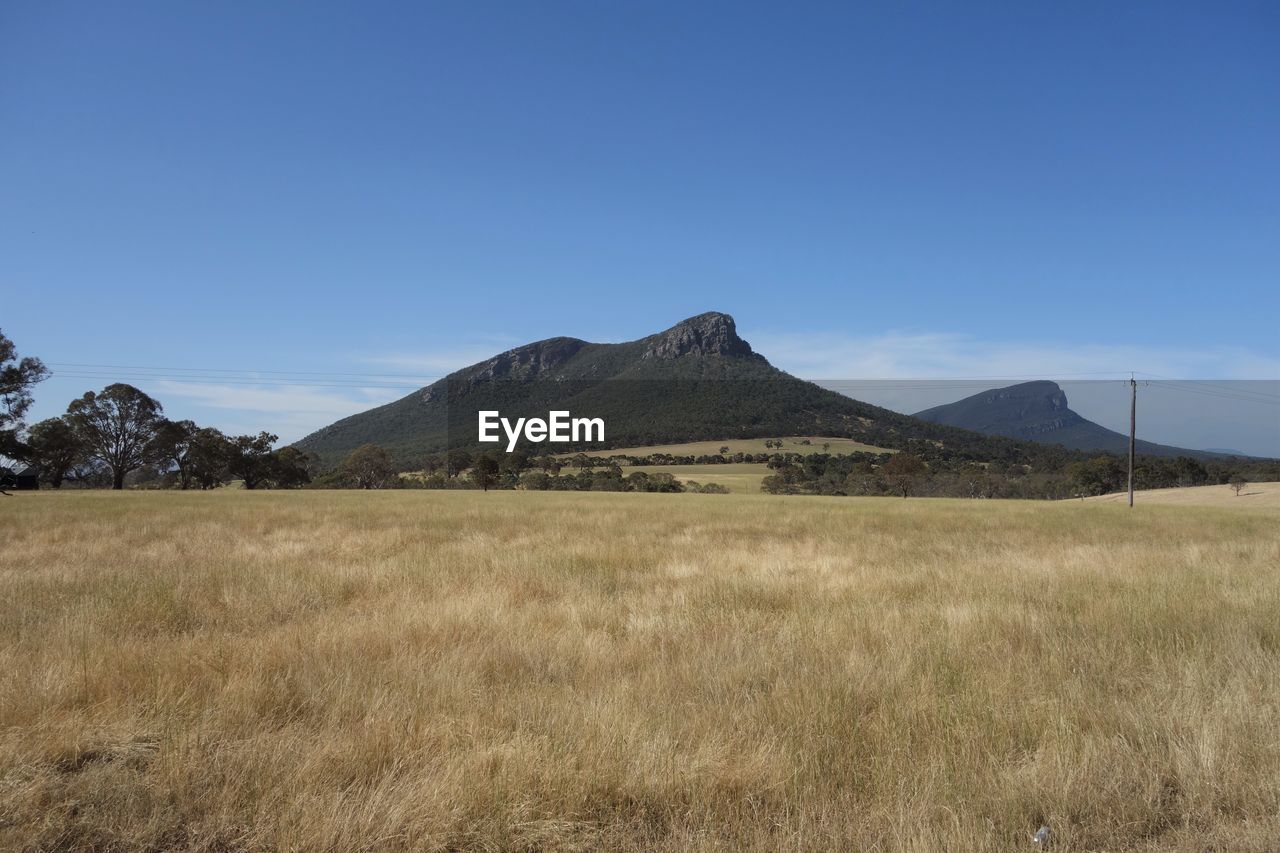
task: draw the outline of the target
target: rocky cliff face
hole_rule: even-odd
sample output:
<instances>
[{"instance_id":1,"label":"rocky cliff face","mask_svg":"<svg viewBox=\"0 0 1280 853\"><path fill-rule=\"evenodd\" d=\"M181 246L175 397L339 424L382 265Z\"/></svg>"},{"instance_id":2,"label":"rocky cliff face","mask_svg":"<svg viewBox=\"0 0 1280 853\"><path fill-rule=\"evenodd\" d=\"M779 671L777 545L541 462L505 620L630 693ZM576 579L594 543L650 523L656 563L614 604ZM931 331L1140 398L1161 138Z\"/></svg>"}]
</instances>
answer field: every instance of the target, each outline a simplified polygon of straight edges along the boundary
<instances>
[{"instance_id":1,"label":"rocky cliff face","mask_svg":"<svg viewBox=\"0 0 1280 853\"><path fill-rule=\"evenodd\" d=\"M709 312L680 322L666 331L644 339L645 348L642 354L642 359L675 359L684 356L703 356L716 355L723 356L758 357L747 342L737 335L735 323L731 316L716 312Z\"/></svg>"},{"instance_id":2,"label":"rocky cliff face","mask_svg":"<svg viewBox=\"0 0 1280 853\"><path fill-rule=\"evenodd\" d=\"M1036 438L1043 437L1083 422L1079 415L1070 409L1066 395L1055 382L1043 380L1023 383L980 393L955 403L920 412L916 416L924 420L972 429L982 432L1022 438Z\"/></svg>"},{"instance_id":3,"label":"rocky cliff face","mask_svg":"<svg viewBox=\"0 0 1280 853\"><path fill-rule=\"evenodd\" d=\"M527 381L540 378L565 364L584 348L591 345L582 340L568 337L559 337L529 344L504 352L424 388L418 393L424 403L432 403L444 400L448 396L448 380L463 381L469 388L479 383L497 380Z\"/></svg>"},{"instance_id":4,"label":"rocky cliff face","mask_svg":"<svg viewBox=\"0 0 1280 853\"><path fill-rule=\"evenodd\" d=\"M1047 435L1082 422L1082 418L1070 409L1066 394L1055 382L1045 380L1023 383L989 392L983 399L989 409L987 416L991 421L986 427L1007 425L1006 433L1012 437L1035 438Z\"/></svg>"},{"instance_id":5,"label":"rocky cliff face","mask_svg":"<svg viewBox=\"0 0 1280 853\"><path fill-rule=\"evenodd\" d=\"M471 381L484 381L497 379L518 380L534 379L562 365L587 345L585 341L573 338L559 337L522 346L500 354L472 368L468 377Z\"/></svg>"},{"instance_id":6,"label":"rocky cliff face","mask_svg":"<svg viewBox=\"0 0 1280 853\"><path fill-rule=\"evenodd\" d=\"M737 335L735 323L731 316L717 312L710 312L684 320L667 330L636 341L619 344L597 344L570 337L556 337L515 348L457 372L419 392L420 398L426 404L445 399L450 382L461 383L468 388L492 381L525 382L544 379L602 379L626 370L629 362L634 365L647 361L670 361L687 358L693 360L704 357L737 357L767 364L763 357L755 353L747 342Z\"/></svg>"},{"instance_id":7,"label":"rocky cliff face","mask_svg":"<svg viewBox=\"0 0 1280 853\"><path fill-rule=\"evenodd\" d=\"M1038 412L1059 412L1069 409L1066 394L1056 382L1044 380L1019 384L989 392L984 398L989 405L1007 401L1020 407L1024 413Z\"/></svg>"}]
</instances>

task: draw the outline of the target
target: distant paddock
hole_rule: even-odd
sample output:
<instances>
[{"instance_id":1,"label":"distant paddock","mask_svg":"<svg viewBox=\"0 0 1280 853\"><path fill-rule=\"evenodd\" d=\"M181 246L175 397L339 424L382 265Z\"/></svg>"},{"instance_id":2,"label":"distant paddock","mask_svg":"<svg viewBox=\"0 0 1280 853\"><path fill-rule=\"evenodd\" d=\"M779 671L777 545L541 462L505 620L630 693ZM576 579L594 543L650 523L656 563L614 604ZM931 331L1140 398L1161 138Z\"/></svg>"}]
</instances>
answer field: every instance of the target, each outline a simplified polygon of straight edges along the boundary
<instances>
[{"instance_id":1,"label":"distant paddock","mask_svg":"<svg viewBox=\"0 0 1280 853\"><path fill-rule=\"evenodd\" d=\"M1248 483L1237 495L1233 487L1226 485L1216 485L1135 491L1135 504L1154 505L1209 506L1228 508L1280 508L1280 483L1274 482ZM1102 503L1116 503L1127 502L1127 491L1084 499L1089 502Z\"/></svg>"},{"instance_id":2,"label":"distant paddock","mask_svg":"<svg viewBox=\"0 0 1280 853\"><path fill-rule=\"evenodd\" d=\"M718 455L721 447L729 447L728 455L739 453L790 453L808 455L816 453L848 454L856 452L881 453L894 453L898 451L865 444L849 438L810 436L789 436L780 438L728 439L587 451L587 456L604 457L624 455L629 456L646 456L654 454L669 454L675 456ZM784 445L780 448L766 447L764 442L781 440ZM578 454L571 453L561 455L570 457ZM824 450L824 445L829 445L829 449Z\"/></svg>"}]
</instances>

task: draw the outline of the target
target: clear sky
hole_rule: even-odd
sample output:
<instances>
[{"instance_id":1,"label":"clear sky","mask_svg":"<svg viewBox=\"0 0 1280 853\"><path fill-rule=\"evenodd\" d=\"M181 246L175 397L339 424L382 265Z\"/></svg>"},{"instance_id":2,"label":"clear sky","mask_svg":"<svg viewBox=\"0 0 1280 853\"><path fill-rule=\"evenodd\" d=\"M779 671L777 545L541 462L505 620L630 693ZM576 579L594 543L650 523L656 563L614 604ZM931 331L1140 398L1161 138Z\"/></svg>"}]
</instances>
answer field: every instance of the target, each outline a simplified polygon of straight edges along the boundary
<instances>
[{"instance_id":1,"label":"clear sky","mask_svg":"<svg viewBox=\"0 0 1280 853\"><path fill-rule=\"evenodd\" d=\"M1135 370L1187 378L1277 378L1280 367L1280 8L1275 3L683 3L518 2L395 3L74 3L10 0L0 6L0 329L63 374L39 387L34 417L56 414L79 392L124 378L158 395L170 413L240 431L267 428L289 439L511 345L560 334L602 341L633 339L708 309L733 313L743 334L777 365L806 377L1097 375ZM123 369L80 365L164 368L149 380Z\"/></svg>"}]
</instances>

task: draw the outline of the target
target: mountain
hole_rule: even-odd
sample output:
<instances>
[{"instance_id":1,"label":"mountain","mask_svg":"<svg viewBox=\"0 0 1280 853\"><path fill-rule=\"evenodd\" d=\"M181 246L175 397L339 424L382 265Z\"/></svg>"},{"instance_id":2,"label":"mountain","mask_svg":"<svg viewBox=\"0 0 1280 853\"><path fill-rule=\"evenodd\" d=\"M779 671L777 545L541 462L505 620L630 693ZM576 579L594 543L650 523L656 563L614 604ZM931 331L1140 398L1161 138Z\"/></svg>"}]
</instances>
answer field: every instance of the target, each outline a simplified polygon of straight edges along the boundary
<instances>
[{"instance_id":1,"label":"mountain","mask_svg":"<svg viewBox=\"0 0 1280 853\"><path fill-rule=\"evenodd\" d=\"M982 392L952 403L917 412L914 417L932 423L972 430L985 434L1061 445L1069 449L1128 454L1128 435L1108 429L1084 418L1070 408L1066 395L1056 382L1042 380L1022 383ZM1134 445L1138 454L1161 456L1215 457L1221 455L1210 451L1192 450L1137 440Z\"/></svg>"},{"instance_id":2,"label":"mountain","mask_svg":"<svg viewBox=\"0 0 1280 853\"><path fill-rule=\"evenodd\" d=\"M414 465L423 455L453 448L477 449L477 411L498 410L504 418L543 417L552 409L605 420L605 443L578 447L557 444L556 451L740 438L810 434L849 437L877 446L901 448L923 441L922 452L944 452L961 458L1021 460L1047 452L1038 446L930 424L846 397L778 370L738 335L732 316L712 311L683 321L662 332L627 343L601 344L563 336L521 346L456 372L397 401L338 421L304 438L296 446L319 455L323 464L332 465L366 442L386 447L401 465Z\"/></svg>"}]
</instances>

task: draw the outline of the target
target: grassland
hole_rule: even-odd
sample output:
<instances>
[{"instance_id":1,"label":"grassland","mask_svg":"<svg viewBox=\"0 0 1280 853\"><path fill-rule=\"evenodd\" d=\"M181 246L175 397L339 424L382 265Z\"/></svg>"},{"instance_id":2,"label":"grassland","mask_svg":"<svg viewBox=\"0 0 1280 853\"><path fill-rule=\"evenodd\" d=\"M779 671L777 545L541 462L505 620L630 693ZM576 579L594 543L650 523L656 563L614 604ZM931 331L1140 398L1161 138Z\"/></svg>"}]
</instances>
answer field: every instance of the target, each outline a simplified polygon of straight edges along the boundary
<instances>
[{"instance_id":1,"label":"grassland","mask_svg":"<svg viewBox=\"0 0 1280 853\"><path fill-rule=\"evenodd\" d=\"M1248 483L1238 495L1230 485L1216 485L1139 491L1135 493L1135 504L1168 506L1205 507L1218 507L1234 509L1257 508L1280 509L1280 482ZM1109 503L1127 503L1127 492L1119 492L1085 499L1090 502Z\"/></svg>"},{"instance_id":2,"label":"grassland","mask_svg":"<svg viewBox=\"0 0 1280 853\"><path fill-rule=\"evenodd\" d=\"M782 448L765 447L765 441L774 439L728 439L720 441L703 441L663 445L645 446L586 452L588 456L605 457L619 455L642 456L654 454L668 454L678 456L717 455L722 447L729 447L729 453L769 453L782 452L806 455L823 452L846 454L855 452L892 453L897 451L864 444L852 439L844 438L812 436L790 436L781 438L784 444ZM823 451L823 444L829 444L829 450ZM577 454L563 454L569 456Z\"/></svg>"},{"instance_id":3,"label":"grassland","mask_svg":"<svg viewBox=\"0 0 1280 853\"><path fill-rule=\"evenodd\" d=\"M772 472L765 463L726 463L722 464L645 466L631 466L623 469L624 474L628 475L635 472L656 473L669 473L683 482L694 481L704 485L711 483L722 485L737 494L759 494L761 481Z\"/></svg>"},{"instance_id":4,"label":"grassland","mask_svg":"<svg viewBox=\"0 0 1280 853\"><path fill-rule=\"evenodd\" d=\"M1061 850L1276 850L1280 821L1280 512L1264 508L1117 507L1112 504L690 495L491 492L37 493L0 501L0 849L999 850L1029 848L1029 834L1046 822Z\"/></svg>"}]
</instances>

